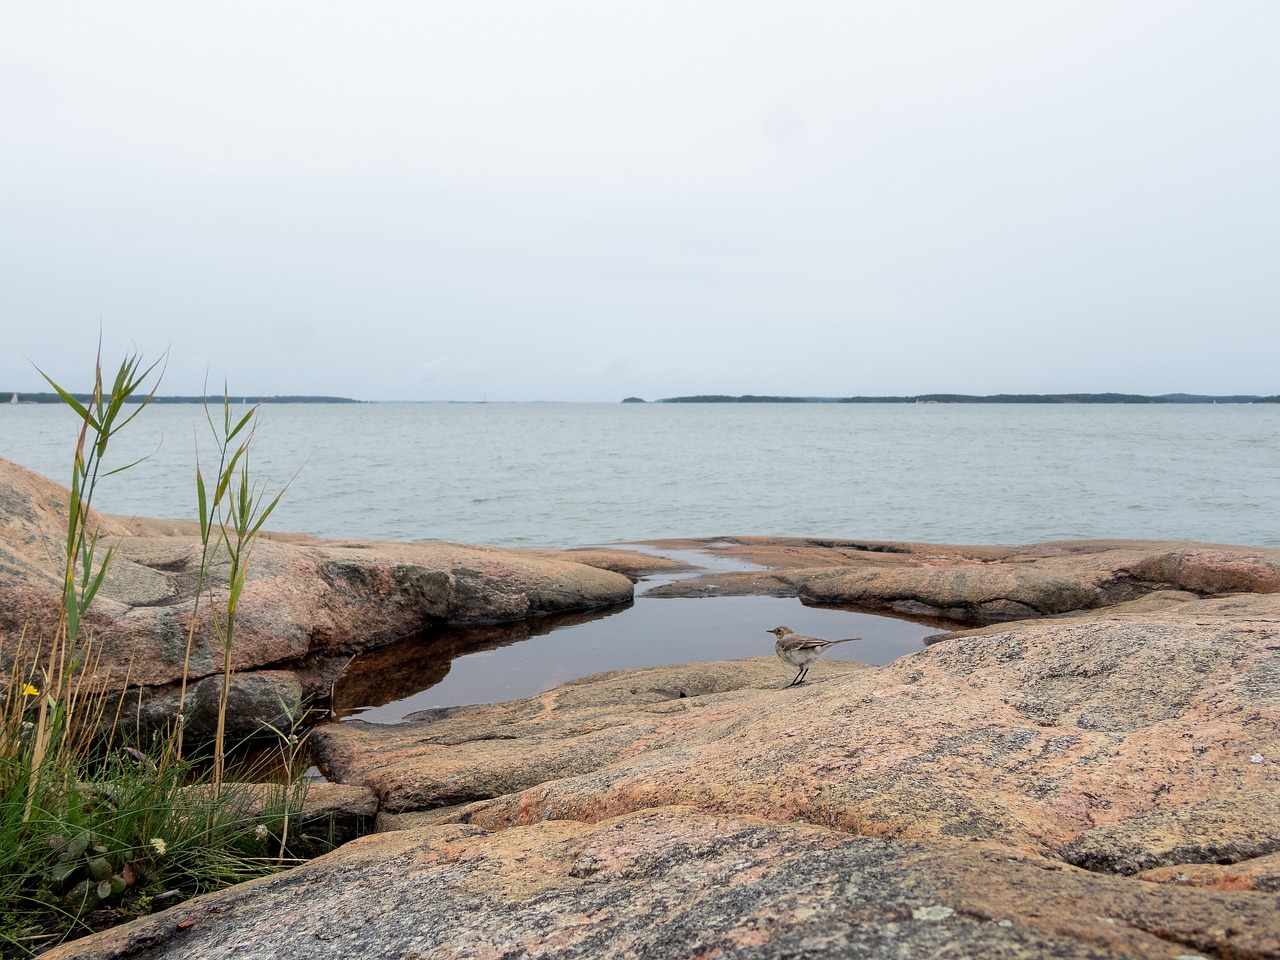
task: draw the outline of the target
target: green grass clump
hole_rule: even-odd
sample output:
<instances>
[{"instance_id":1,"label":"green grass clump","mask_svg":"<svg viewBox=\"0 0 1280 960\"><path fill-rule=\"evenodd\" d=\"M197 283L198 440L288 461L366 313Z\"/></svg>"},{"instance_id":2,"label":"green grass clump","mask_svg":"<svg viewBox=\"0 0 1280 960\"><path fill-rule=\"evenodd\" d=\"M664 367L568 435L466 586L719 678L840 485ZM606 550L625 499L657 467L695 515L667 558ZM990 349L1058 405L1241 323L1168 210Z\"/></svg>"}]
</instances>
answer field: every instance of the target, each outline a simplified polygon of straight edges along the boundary
<instances>
[{"instance_id":1,"label":"green grass clump","mask_svg":"<svg viewBox=\"0 0 1280 960\"><path fill-rule=\"evenodd\" d=\"M33 784L28 752L5 756L0 769L0 939L6 955L25 955L64 940L164 908L189 897L270 872L283 862L278 854L288 821L300 802L296 784L276 784L265 806L251 784L225 783L217 790L209 789L209 772L161 747L151 752L118 747L82 755L68 754L55 742ZM6 717L5 734L13 730Z\"/></svg>"},{"instance_id":2,"label":"green grass clump","mask_svg":"<svg viewBox=\"0 0 1280 960\"><path fill-rule=\"evenodd\" d=\"M0 682L0 956L27 956L67 939L173 905L183 899L275 870L291 862L290 847L297 844L305 789L301 704L288 708L289 729L277 730L277 782L264 786L229 778L224 736L236 611L255 537L281 496L265 504L251 480L247 456L257 408L234 420L224 393L221 428L209 414L220 455L217 474L209 485L196 466L197 503L203 547L197 598L187 649L189 659L202 597L223 651L223 690L212 762L184 757L181 707L168 728L145 743L127 743L118 720L125 692L100 667L95 642L82 625L111 563L112 549L102 544L90 505L99 482L130 467L105 468L111 439L145 408L160 380L139 395L157 365L143 369L137 355L129 355L107 385L96 362L93 392L86 404L48 380L82 422L74 454L58 623L29 625L12 650L0 650L0 662L12 665ZM215 559L230 560L230 584L215 596L207 577Z\"/></svg>"}]
</instances>

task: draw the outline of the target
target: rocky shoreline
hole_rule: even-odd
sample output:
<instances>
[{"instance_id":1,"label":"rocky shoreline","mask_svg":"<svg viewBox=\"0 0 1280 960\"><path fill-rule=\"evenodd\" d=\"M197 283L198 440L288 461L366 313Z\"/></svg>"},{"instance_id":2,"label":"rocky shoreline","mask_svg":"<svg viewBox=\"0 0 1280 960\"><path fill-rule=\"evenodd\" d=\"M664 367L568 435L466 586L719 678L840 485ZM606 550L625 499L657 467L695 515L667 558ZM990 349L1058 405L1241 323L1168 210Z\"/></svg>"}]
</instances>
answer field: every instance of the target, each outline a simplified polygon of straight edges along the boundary
<instances>
[{"instance_id":1,"label":"rocky shoreline","mask_svg":"<svg viewBox=\"0 0 1280 960\"><path fill-rule=\"evenodd\" d=\"M283 700L323 698L351 656L444 624L513 622L544 615L604 609L632 601L634 584L625 576L605 569L513 551L455 544L325 540L301 535L267 532L257 541L237 621L231 713L242 721L234 735L247 735L263 721L281 723L271 706ZM108 690L127 685L142 697L125 710L146 724L174 715L195 596L200 547L194 524L97 514L95 530L116 549L111 567L87 620L102 656L98 673L112 677ZM68 490L11 462L0 460L0 638L16 641L28 624L56 623L60 592L55 559L63 554ZM196 632L191 661L192 701L188 704L189 734L198 739L211 733L212 706L220 679L222 648L208 623ZM226 592L226 564L214 566L212 581L216 604Z\"/></svg>"},{"instance_id":2,"label":"rocky shoreline","mask_svg":"<svg viewBox=\"0 0 1280 960\"><path fill-rule=\"evenodd\" d=\"M764 567L764 571L713 573L665 586L650 596L696 596L770 593L797 597L812 604L839 604L960 624L982 624L1096 610L1158 594L1180 593L1162 599L1172 601L1230 593L1270 593L1280 591L1280 551L1175 541L1080 540L1013 546L969 546L853 540L740 537L699 540L656 540L651 546L673 550L699 549Z\"/></svg>"},{"instance_id":3,"label":"rocky shoreline","mask_svg":"<svg viewBox=\"0 0 1280 960\"><path fill-rule=\"evenodd\" d=\"M651 544L655 549L724 551L761 569L696 577L662 589L685 596L774 593L814 602L927 615L960 628L885 667L822 661L803 686L783 690L787 672L773 657L615 672L583 678L526 700L426 712L393 727L346 721L313 732L317 760L376 814L379 831L286 873L227 889L48 952L47 957L611 957L658 956L1280 957L1280 551L1178 542L1103 541L998 547L736 538ZM261 567L245 593L251 644L237 654L245 683L287 675L305 689L307 663L383 644L425 622L518 620L543 611L589 610L629 600L633 578L675 563L625 550L502 551L456 545L340 543L280 535L263 545ZM101 518L130 566L109 585L98 625L126 657L150 656L148 681L163 691L167 616L180 623L190 532L175 524ZM0 634L47 609L50 586L39 565L58 536L58 487L0 460Z\"/></svg>"}]
</instances>

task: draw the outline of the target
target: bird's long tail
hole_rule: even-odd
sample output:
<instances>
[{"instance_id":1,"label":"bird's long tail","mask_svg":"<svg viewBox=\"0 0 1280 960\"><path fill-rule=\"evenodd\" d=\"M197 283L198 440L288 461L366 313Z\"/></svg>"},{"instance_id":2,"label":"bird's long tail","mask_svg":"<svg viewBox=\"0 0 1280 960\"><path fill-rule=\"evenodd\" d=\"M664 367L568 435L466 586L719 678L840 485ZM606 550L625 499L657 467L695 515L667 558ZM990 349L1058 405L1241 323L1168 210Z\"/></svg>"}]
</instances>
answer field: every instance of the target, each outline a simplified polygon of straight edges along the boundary
<instances>
[{"instance_id":1,"label":"bird's long tail","mask_svg":"<svg viewBox=\"0 0 1280 960\"><path fill-rule=\"evenodd\" d=\"M859 637L852 637L838 640L831 641L829 645L835 645L847 642L851 642L863 639Z\"/></svg>"}]
</instances>

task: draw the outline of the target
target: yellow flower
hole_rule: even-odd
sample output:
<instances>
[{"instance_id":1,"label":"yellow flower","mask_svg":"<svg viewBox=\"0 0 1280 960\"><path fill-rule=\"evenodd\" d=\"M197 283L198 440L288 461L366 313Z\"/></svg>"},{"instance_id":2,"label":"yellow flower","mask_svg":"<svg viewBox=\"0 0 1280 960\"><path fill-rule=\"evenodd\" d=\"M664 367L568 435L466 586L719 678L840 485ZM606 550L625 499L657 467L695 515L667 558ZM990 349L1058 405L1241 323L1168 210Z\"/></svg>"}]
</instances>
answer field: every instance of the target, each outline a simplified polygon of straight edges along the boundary
<instances>
[{"instance_id":1,"label":"yellow flower","mask_svg":"<svg viewBox=\"0 0 1280 960\"><path fill-rule=\"evenodd\" d=\"M164 855L167 849L165 841L161 838L156 837L150 839L150 843L158 855Z\"/></svg>"},{"instance_id":2,"label":"yellow flower","mask_svg":"<svg viewBox=\"0 0 1280 960\"><path fill-rule=\"evenodd\" d=\"M24 683L21 692L23 696L39 696L39 689L28 683Z\"/></svg>"}]
</instances>

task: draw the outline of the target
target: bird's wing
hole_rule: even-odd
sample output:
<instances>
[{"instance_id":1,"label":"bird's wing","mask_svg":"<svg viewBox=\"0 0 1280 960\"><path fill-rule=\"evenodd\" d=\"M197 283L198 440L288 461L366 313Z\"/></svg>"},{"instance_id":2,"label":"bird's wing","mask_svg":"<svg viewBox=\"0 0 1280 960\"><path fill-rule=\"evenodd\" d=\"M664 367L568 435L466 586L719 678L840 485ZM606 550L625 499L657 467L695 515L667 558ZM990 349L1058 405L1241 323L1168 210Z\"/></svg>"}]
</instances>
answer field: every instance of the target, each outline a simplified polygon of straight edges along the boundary
<instances>
[{"instance_id":1,"label":"bird's wing","mask_svg":"<svg viewBox=\"0 0 1280 960\"><path fill-rule=\"evenodd\" d=\"M809 637L793 636L788 641L788 645L791 649L802 650L820 649L830 645L830 641Z\"/></svg>"}]
</instances>

